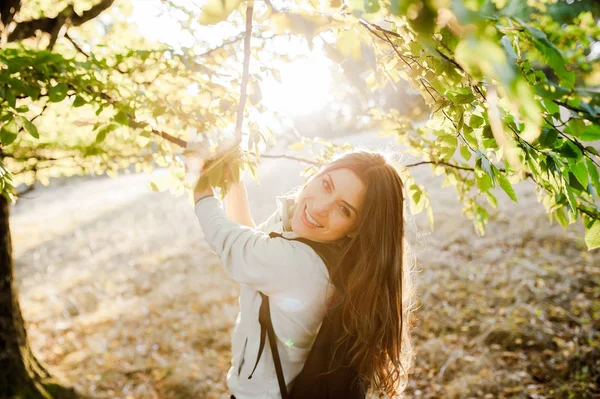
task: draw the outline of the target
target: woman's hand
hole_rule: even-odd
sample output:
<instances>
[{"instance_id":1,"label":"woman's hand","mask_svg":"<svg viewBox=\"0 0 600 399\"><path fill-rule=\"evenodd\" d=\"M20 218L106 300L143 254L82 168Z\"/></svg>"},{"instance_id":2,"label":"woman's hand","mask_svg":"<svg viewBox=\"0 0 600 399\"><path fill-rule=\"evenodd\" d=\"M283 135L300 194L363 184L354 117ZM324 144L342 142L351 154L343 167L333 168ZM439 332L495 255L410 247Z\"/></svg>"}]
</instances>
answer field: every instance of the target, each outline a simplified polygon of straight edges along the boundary
<instances>
[{"instance_id":1,"label":"woman's hand","mask_svg":"<svg viewBox=\"0 0 600 399\"><path fill-rule=\"evenodd\" d=\"M219 144L217 148L211 151L208 141L196 142L191 142L187 144L184 154L186 161L186 180L194 185L194 202L205 196L210 196L214 195L214 191L207 179L201 179L206 171L211 169L211 164L216 160L226 155L237 148L237 144L233 143L229 140L225 140Z\"/></svg>"},{"instance_id":2,"label":"woman's hand","mask_svg":"<svg viewBox=\"0 0 600 399\"><path fill-rule=\"evenodd\" d=\"M214 196L214 191L211 185L206 183L202 184L202 177L206 168L207 164L210 164L210 160L202 163L200 167L200 174L194 187L194 193L193 191L194 199L194 203L197 203L200 198L207 196Z\"/></svg>"},{"instance_id":3,"label":"woman's hand","mask_svg":"<svg viewBox=\"0 0 600 399\"><path fill-rule=\"evenodd\" d=\"M209 186L199 184L207 163L211 163L208 159L211 154L209 148L208 143L204 142L190 142L187 145L183 155L185 159L186 173L186 180L193 185L194 204L195 203L204 196L214 195L214 190Z\"/></svg>"}]
</instances>

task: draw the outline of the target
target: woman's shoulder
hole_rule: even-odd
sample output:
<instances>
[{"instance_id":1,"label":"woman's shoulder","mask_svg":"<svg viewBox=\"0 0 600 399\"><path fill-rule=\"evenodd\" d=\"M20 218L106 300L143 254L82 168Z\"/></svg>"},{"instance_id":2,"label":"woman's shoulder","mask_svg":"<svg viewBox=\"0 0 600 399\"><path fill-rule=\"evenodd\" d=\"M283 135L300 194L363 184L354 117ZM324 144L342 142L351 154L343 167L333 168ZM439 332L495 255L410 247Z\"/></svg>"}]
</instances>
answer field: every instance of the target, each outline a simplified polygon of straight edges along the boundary
<instances>
[{"instance_id":1,"label":"woman's shoulder","mask_svg":"<svg viewBox=\"0 0 600 399\"><path fill-rule=\"evenodd\" d=\"M281 246L286 248L287 259L281 259L281 261L298 266L300 270L310 271L312 273L318 272L320 274L324 276L328 276L328 268L322 256L308 243L305 240L298 238L296 234L292 232L287 232L279 233L270 231L269 236L271 240Z\"/></svg>"}]
</instances>

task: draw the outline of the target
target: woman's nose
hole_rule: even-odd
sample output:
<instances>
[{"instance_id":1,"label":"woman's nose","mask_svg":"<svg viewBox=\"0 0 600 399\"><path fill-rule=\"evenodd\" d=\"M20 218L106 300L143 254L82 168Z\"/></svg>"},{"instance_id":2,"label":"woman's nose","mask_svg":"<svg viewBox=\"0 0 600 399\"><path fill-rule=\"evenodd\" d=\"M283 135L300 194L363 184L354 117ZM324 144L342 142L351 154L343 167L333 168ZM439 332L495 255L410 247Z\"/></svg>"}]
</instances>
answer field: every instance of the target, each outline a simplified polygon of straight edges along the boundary
<instances>
[{"instance_id":1,"label":"woman's nose","mask_svg":"<svg viewBox=\"0 0 600 399\"><path fill-rule=\"evenodd\" d=\"M322 201L313 205L313 210L316 214L321 215L326 215L330 210L332 206L333 202L331 201Z\"/></svg>"}]
</instances>

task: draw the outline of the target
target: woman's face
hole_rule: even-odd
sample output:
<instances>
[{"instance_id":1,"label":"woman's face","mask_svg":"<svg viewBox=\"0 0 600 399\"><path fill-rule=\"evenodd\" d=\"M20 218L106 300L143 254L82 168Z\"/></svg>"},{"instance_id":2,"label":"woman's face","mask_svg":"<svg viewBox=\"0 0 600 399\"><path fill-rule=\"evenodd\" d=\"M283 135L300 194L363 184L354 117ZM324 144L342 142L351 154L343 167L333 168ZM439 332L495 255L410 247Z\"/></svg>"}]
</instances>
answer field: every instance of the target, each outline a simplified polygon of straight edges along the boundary
<instances>
[{"instance_id":1,"label":"woman's face","mask_svg":"<svg viewBox=\"0 0 600 399\"><path fill-rule=\"evenodd\" d=\"M366 189L363 183L351 170L344 168L330 171L316 177L306 185L296 200L297 205L291 223L292 230L299 236L314 241L334 241L344 237L356 235L355 229L363 204Z\"/></svg>"}]
</instances>

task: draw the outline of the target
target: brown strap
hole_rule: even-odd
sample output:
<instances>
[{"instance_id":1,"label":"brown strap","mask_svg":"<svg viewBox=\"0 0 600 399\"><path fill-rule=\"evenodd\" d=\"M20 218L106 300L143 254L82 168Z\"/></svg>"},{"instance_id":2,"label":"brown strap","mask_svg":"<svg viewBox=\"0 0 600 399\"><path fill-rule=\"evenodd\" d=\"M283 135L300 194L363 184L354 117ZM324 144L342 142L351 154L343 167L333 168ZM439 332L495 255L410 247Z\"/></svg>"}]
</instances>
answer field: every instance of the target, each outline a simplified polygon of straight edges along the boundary
<instances>
[{"instance_id":1,"label":"brown strap","mask_svg":"<svg viewBox=\"0 0 600 399\"><path fill-rule=\"evenodd\" d=\"M259 313L259 319L261 327L261 338L263 334L263 329L266 329L272 354L282 399L289 399L289 396L287 392L285 381L283 373L275 335L272 323L270 312L269 298L261 292L259 291L262 301Z\"/></svg>"}]
</instances>

